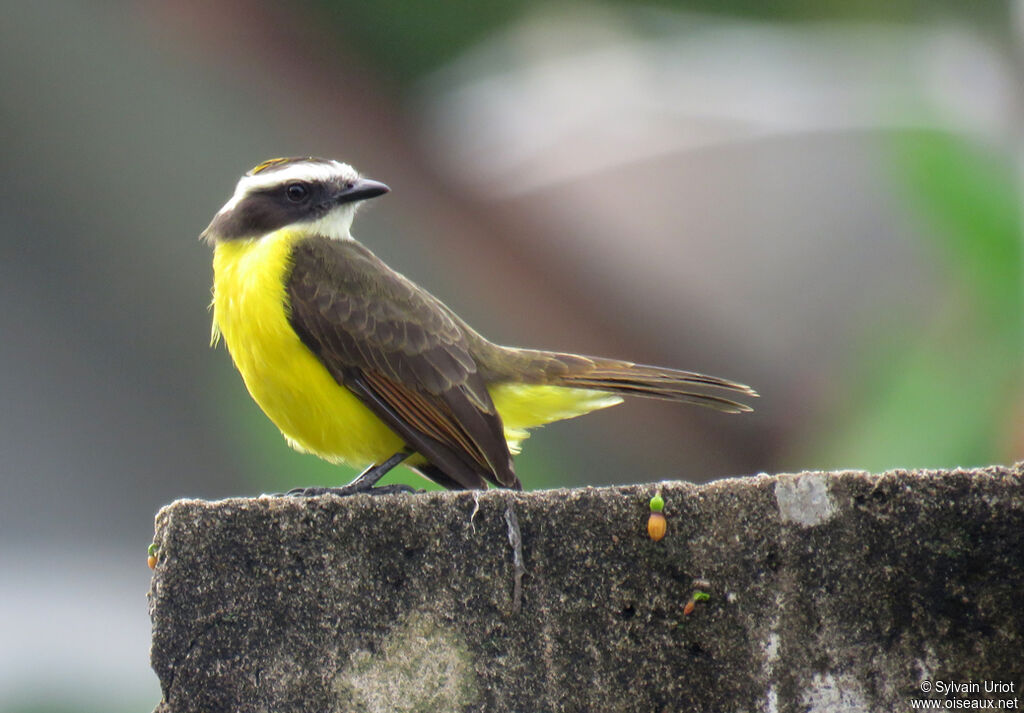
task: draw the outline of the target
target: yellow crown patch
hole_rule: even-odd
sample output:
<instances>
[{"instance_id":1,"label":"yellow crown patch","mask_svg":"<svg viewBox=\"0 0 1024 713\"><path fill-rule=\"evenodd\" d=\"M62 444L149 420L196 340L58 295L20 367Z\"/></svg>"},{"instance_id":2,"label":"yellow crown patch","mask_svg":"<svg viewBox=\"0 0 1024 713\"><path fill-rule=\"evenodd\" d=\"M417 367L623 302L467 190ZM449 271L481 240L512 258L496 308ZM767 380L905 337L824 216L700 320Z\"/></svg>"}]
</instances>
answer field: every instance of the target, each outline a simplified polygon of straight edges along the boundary
<instances>
[{"instance_id":1,"label":"yellow crown patch","mask_svg":"<svg viewBox=\"0 0 1024 713\"><path fill-rule=\"evenodd\" d=\"M294 160L291 158L275 158L264 161L252 168L248 173L248 175L256 175L269 168Z\"/></svg>"}]
</instances>

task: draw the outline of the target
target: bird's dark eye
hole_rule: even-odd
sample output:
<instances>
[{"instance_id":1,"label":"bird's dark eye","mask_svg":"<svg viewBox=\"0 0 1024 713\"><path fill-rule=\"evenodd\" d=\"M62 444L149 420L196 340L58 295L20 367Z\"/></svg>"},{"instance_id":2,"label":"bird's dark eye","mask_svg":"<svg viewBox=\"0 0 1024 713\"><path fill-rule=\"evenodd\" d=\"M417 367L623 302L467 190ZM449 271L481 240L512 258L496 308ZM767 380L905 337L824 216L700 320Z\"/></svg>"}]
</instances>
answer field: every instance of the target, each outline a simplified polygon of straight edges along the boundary
<instances>
[{"instance_id":1,"label":"bird's dark eye","mask_svg":"<svg viewBox=\"0 0 1024 713\"><path fill-rule=\"evenodd\" d=\"M289 200L296 203L304 201L309 196L309 189L305 184L296 182L289 184L286 188L286 195Z\"/></svg>"}]
</instances>

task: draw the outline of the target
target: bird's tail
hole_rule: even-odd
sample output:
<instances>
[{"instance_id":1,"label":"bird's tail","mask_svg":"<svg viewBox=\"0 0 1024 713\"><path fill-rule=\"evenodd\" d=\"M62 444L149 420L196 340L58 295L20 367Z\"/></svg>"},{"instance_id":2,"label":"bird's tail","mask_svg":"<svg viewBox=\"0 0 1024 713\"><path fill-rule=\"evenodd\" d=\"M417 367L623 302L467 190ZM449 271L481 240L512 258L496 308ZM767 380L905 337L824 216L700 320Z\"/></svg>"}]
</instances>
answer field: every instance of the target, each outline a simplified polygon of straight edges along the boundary
<instances>
[{"instance_id":1,"label":"bird's tail","mask_svg":"<svg viewBox=\"0 0 1024 713\"><path fill-rule=\"evenodd\" d=\"M527 381L557 386L600 391L620 395L645 397L699 405L730 413L751 412L752 408L745 404L714 392L722 390L756 398L758 393L747 385L726 379L693 372L640 364L624 361L553 352L516 349L516 359L519 363L518 373L527 375Z\"/></svg>"}]
</instances>

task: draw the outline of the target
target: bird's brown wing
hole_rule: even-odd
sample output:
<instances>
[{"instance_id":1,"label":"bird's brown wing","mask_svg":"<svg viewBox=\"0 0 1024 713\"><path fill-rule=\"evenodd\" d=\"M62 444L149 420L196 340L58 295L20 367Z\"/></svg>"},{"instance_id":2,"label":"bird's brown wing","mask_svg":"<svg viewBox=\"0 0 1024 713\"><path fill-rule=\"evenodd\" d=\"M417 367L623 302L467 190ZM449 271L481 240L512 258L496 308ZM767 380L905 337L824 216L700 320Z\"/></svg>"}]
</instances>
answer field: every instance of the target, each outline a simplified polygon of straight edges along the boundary
<instances>
[{"instance_id":1,"label":"bird's brown wing","mask_svg":"<svg viewBox=\"0 0 1024 713\"><path fill-rule=\"evenodd\" d=\"M469 349L462 329L438 300L383 264L375 255L355 241L339 241L316 237L297 242L292 253L293 265L286 284L290 323L301 339L339 383L351 390L364 404L403 439L409 448L425 457L434 468L424 468L423 472L447 487L486 488L485 480L504 487L521 488L512 465L501 421Z\"/></svg>"}]
</instances>

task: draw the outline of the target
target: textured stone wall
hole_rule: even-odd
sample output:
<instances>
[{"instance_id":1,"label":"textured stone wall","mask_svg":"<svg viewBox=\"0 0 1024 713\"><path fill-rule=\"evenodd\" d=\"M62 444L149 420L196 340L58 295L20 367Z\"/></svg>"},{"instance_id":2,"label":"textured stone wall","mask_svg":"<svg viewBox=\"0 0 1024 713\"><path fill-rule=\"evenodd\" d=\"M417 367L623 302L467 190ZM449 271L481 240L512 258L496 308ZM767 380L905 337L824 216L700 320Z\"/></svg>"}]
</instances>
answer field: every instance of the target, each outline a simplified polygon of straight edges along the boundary
<instances>
[{"instance_id":1,"label":"textured stone wall","mask_svg":"<svg viewBox=\"0 0 1024 713\"><path fill-rule=\"evenodd\" d=\"M150 596L153 630L152 662L163 687L160 713L239 711L772 711L905 711L931 699L942 709L996 705L1019 708L1024 677L1024 475L1020 467L889 473L810 473L730 479L699 487L681 482L521 493L503 491L312 499L271 498L173 502L158 514L155 539L159 553ZM656 543L647 535L648 501L659 489L664 497L668 534ZM710 596L688 607L696 590Z\"/></svg>"}]
</instances>

